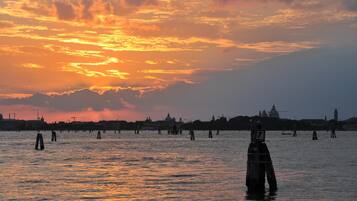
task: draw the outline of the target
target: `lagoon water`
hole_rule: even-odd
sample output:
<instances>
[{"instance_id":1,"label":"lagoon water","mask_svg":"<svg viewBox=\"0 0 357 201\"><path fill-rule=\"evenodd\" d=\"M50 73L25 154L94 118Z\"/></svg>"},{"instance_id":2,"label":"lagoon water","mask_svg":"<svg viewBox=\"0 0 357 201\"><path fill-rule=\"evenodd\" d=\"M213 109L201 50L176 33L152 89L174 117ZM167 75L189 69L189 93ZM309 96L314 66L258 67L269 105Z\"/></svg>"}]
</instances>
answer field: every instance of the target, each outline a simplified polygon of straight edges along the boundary
<instances>
[{"instance_id":1,"label":"lagoon water","mask_svg":"<svg viewBox=\"0 0 357 201\"><path fill-rule=\"evenodd\" d=\"M96 140L96 133L57 133L58 142L50 142L50 132L44 132L45 144L45 151L34 151L36 132L0 132L0 200L251 200L246 196L245 177L246 171L247 151L250 139L248 131L224 131L218 136L214 135L213 141L208 139L208 132L196 132L196 141L190 141L188 135L169 136L165 134L159 135L155 132L142 132L138 136L129 131L118 134L109 131L102 134L103 140ZM284 136L279 132L267 132L267 140L276 173L279 188L275 196L266 196L263 200L275 200L279 201L296 200L332 201L357 200L357 133L351 132L337 132L337 139L330 139L327 132L319 132L319 141L311 141L311 132L299 132L298 137Z\"/></svg>"}]
</instances>

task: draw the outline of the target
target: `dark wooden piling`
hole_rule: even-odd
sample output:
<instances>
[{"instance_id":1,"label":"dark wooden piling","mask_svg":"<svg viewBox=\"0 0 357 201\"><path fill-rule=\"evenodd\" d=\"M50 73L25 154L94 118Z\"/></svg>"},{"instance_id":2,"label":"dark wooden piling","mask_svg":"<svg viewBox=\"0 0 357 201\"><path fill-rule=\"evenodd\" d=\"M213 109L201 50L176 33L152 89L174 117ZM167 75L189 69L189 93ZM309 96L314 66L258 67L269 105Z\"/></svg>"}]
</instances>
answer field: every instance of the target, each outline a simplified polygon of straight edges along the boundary
<instances>
[{"instance_id":1,"label":"dark wooden piling","mask_svg":"<svg viewBox=\"0 0 357 201\"><path fill-rule=\"evenodd\" d=\"M57 139L57 136L55 131L52 131L51 139L52 143L54 140L56 143Z\"/></svg>"},{"instance_id":2,"label":"dark wooden piling","mask_svg":"<svg viewBox=\"0 0 357 201\"><path fill-rule=\"evenodd\" d=\"M313 131L312 138L312 140L318 140L317 132L315 131Z\"/></svg>"},{"instance_id":3,"label":"dark wooden piling","mask_svg":"<svg viewBox=\"0 0 357 201\"><path fill-rule=\"evenodd\" d=\"M195 135L193 130L190 130L189 135L190 133L190 139L191 141L195 141Z\"/></svg>"},{"instance_id":4,"label":"dark wooden piling","mask_svg":"<svg viewBox=\"0 0 357 201\"><path fill-rule=\"evenodd\" d=\"M265 164L265 170L269 187L270 192L275 192L277 189L277 183L274 169L270 154L270 153L266 144L264 143L263 142L262 148L263 153L265 153L263 160Z\"/></svg>"},{"instance_id":5,"label":"dark wooden piling","mask_svg":"<svg viewBox=\"0 0 357 201\"><path fill-rule=\"evenodd\" d=\"M220 133L220 130L217 129L216 134L217 135L221 134Z\"/></svg>"},{"instance_id":6,"label":"dark wooden piling","mask_svg":"<svg viewBox=\"0 0 357 201\"><path fill-rule=\"evenodd\" d=\"M248 194L252 195L257 194L265 194L265 174L267 177L270 192L275 192L277 189L277 184L274 170L273 165L267 145L265 143L265 131L258 127L258 129L252 129L251 134L251 143L249 144L248 153L247 169L246 180L246 185L248 189Z\"/></svg>"},{"instance_id":7,"label":"dark wooden piling","mask_svg":"<svg viewBox=\"0 0 357 201\"><path fill-rule=\"evenodd\" d=\"M336 133L336 132L335 128L332 128L331 131L331 138L337 138Z\"/></svg>"},{"instance_id":8,"label":"dark wooden piling","mask_svg":"<svg viewBox=\"0 0 357 201\"><path fill-rule=\"evenodd\" d=\"M248 152L247 172L246 179L246 185L248 189L248 193L252 194L257 193L264 193L265 191L265 164L261 162L263 161L263 157L261 153L262 149L261 146L263 145L256 143L252 143L249 145Z\"/></svg>"},{"instance_id":9,"label":"dark wooden piling","mask_svg":"<svg viewBox=\"0 0 357 201\"><path fill-rule=\"evenodd\" d=\"M36 139L35 149L38 150L44 150L45 146L44 148L44 144L43 135L40 133L38 133Z\"/></svg>"},{"instance_id":10,"label":"dark wooden piling","mask_svg":"<svg viewBox=\"0 0 357 201\"><path fill-rule=\"evenodd\" d=\"M97 139L102 139L101 132L99 130L97 133Z\"/></svg>"},{"instance_id":11,"label":"dark wooden piling","mask_svg":"<svg viewBox=\"0 0 357 201\"><path fill-rule=\"evenodd\" d=\"M159 136L161 133L161 129L159 127L158 132Z\"/></svg>"},{"instance_id":12,"label":"dark wooden piling","mask_svg":"<svg viewBox=\"0 0 357 201\"><path fill-rule=\"evenodd\" d=\"M293 137L297 137L297 130L294 130L293 133L292 137L293 135Z\"/></svg>"},{"instance_id":13,"label":"dark wooden piling","mask_svg":"<svg viewBox=\"0 0 357 201\"><path fill-rule=\"evenodd\" d=\"M209 130L208 138L211 139L213 138L212 130Z\"/></svg>"}]
</instances>

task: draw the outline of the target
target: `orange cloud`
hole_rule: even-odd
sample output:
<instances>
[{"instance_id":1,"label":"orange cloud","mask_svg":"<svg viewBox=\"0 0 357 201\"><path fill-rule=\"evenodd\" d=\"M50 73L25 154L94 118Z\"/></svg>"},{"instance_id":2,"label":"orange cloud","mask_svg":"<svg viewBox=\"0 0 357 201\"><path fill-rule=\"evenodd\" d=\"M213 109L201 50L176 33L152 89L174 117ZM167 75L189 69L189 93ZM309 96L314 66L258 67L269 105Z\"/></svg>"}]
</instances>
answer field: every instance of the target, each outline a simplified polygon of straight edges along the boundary
<instances>
[{"instance_id":1,"label":"orange cloud","mask_svg":"<svg viewBox=\"0 0 357 201\"><path fill-rule=\"evenodd\" d=\"M26 68L35 69L39 69L44 68L44 67L38 64L30 63L27 63L23 64L23 67Z\"/></svg>"},{"instance_id":2,"label":"orange cloud","mask_svg":"<svg viewBox=\"0 0 357 201\"><path fill-rule=\"evenodd\" d=\"M8 28L13 27L16 25L11 21L7 21L3 20L5 21L0 21L0 29Z\"/></svg>"}]
</instances>

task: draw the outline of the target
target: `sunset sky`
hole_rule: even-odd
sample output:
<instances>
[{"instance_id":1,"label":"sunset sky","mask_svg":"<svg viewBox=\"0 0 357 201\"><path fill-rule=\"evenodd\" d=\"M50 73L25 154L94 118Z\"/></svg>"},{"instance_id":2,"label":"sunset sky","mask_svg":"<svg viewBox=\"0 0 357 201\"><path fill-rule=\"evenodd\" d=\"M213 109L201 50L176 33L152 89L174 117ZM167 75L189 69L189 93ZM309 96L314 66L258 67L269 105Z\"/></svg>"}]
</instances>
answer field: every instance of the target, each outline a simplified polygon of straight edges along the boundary
<instances>
[{"instance_id":1,"label":"sunset sky","mask_svg":"<svg viewBox=\"0 0 357 201\"><path fill-rule=\"evenodd\" d=\"M293 53L322 48L339 47L357 44L357 0L352 0L0 0L0 100L0 111L4 116L15 112L18 118L27 119L34 119L38 110L48 121L67 120L74 116L81 120L118 119L140 119L150 115L157 119L171 112L178 116L200 117L210 114L221 115L233 109L227 107L225 111L215 111L191 115L196 112L181 106L173 107L166 103L172 89L182 85L195 87L212 79L216 76L245 69L272 59ZM243 111L250 115L257 111ZM261 109L262 105L256 105L256 110ZM275 103L269 102L269 106Z\"/></svg>"}]
</instances>

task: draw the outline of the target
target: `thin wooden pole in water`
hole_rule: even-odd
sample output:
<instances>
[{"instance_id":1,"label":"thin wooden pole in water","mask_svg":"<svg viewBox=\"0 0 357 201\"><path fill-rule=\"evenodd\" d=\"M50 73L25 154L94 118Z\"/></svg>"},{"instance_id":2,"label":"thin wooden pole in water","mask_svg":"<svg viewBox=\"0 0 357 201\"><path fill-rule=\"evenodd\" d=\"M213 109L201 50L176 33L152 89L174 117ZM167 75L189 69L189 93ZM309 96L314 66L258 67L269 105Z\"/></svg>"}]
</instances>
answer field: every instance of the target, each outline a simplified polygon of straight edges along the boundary
<instances>
[{"instance_id":1,"label":"thin wooden pole in water","mask_svg":"<svg viewBox=\"0 0 357 201\"><path fill-rule=\"evenodd\" d=\"M293 132L293 136L292 134L293 137L297 137L297 131L296 128Z\"/></svg>"},{"instance_id":2,"label":"thin wooden pole in water","mask_svg":"<svg viewBox=\"0 0 357 201\"><path fill-rule=\"evenodd\" d=\"M55 141L56 143L57 139L57 136L55 131L52 131L51 141Z\"/></svg>"},{"instance_id":3,"label":"thin wooden pole in water","mask_svg":"<svg viewBox=\"0 0 357 201\"><path fill-rule=\"evenodd\" d=\"M97 133L97 139L102 139L101 132L99 130Z\"/></svg>"},{"instance_id":4,"label":"thin wooden pole in water","mask_svg":"<svg viewBox=\"0 0 357 201\"><path fill-rule=\"evenodd\" d=\"M336 135L336 126L337 122L335 121L333 121L331 127L331 136L329 137L334 138L338 137Z\"/></svg>"},{"instance_id":5,"label":"thin wooden pole in water","mask_svg":"<svg viewBox=\"0 0 357 201\"><path fill-rule=\"evenodd\" d=\"M312 140L318 140L317 133L316 131L313 131Z\"/></svg>"},{"instance_id":6,"label":"thin wooden pole in water","mask_svg":"<svg viewBox=\"0 0 357 201\"><path fill-rule=\"evenodd\" d=\"M293 131L293 135L291 136L296 137L297 137L297 125L295 123Z\"/></svg>"},{"instance_id":7,"label":"thin wooden pole in water","mask_svg":"<svg viewBox=\"0 0 357 201\"><path fill-rule=\"evenodd\" d=\"M195 135L193 130L190 130L189 135L190 133L190 139L191 141L195 141Z\"/></svg>"},{"instance_id":8,"label":"thin wooden pole in water","mask_svg":"<svg viewBox=\"0 0 357 201\"><path fill-rule=\"evenodd\" d=\"M212 130L209 130L209 133L208 138L211 139L213 138Z\"/></svg>"},{"instance_id":9,"label":"thin wooden pole in water","mask_svg":"<svg viewBox=\"0 0 357 201\"><path fill-rule=\"evenodd\" d=\"M35 149L38 150L44 150L45 147L44 146L43 135L40 133L38 133L36 138L36 142Z\"/></svg>"},{"instance_id":10,"label":"thin wooden pole in water","mask_svg":"<svg viewBox=\"0 0 357 201\"><path fill-rule=\"evenodd\" d=\"M332 128L331 131L331 138L337 138L336 133L336 132L335 128Z\"/></svg>"}]
</instances>

